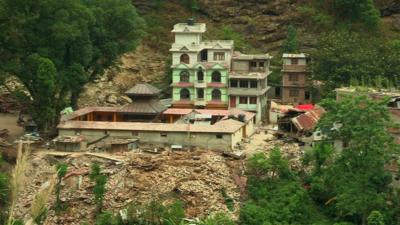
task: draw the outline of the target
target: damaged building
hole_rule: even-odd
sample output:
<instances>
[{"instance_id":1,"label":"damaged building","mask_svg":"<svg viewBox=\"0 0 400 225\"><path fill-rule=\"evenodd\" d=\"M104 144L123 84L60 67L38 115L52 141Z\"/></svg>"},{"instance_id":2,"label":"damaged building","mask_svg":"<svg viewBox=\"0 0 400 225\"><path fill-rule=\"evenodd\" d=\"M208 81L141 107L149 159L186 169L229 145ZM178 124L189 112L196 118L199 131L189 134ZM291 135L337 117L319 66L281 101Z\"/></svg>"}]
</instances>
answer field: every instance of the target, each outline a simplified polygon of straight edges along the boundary
<instances>
[{"instance_id":1,"label":"damaged building","mask_svg":"<svg viewBox=\"0 0 400 225\"><path fill-rule=\"evenodd\" d=\"M204 40L203 36L206 31L206 24L202 23L195 23L192 19L185 23L179 23L175 25L172 31L176 40L172 45L170 51L172 55L172 108L179 108L204 109L212 109L219 110L235 108L255 113L257 122L258 122L266 115L267 97L267 77L271 72L269 68L271 56L267 54L248 55L234 51L234 40Z\"/></svg>"}]
</instances>

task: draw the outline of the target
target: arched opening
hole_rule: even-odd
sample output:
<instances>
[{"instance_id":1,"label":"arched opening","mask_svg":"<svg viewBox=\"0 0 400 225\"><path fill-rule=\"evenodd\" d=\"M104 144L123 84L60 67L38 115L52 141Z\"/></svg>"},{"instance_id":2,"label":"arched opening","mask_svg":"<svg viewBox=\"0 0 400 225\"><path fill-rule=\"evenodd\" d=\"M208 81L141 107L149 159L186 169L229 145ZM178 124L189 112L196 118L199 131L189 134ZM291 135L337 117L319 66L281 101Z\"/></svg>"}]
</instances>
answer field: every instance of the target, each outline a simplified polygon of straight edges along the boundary
<instances>
[{"instance_id":1,"label":"arched opening","mask_svg":"<svg viewBox=\"0 0 400 225\"><path fill-rule=\"evenodd\" d=\"M208 59L208 53L207 49L205 49L200 52L200 57L201 61L207 61Z\"/></svg>"},{"instance_id":2,"label":"arched opening","mask_svg":"<svg viewBox=\"0 0 400 225\"><path fill-rule=\"evenodd\" d=\"M189 100L190 98L190 91L188 89L184 88L185 89L181 89L180 92L180 99L183 100Z\"/></svg>"},{"instance_id":3,"label":"arched opening","mask_svg":"<svg viewBox=\"0 0 400 225\"><path fill-rule=\"evenodd\" d=\"M212 100L219 100L217 101L221 100L221 91L217 89L214 89L212 92Z\"/></svg>"},{"instance_id":4,"label":"arched opening","mask_svg":"<svg viewBox=\"0 0 400 225\"><path fill-rule=\"evenodd\" d=\"M197 80L201 82L204 80L204 73L201 67L200 67L198 71L197 72Z\"/></svg>"},{"instance_id":5,"label":"arched opening","mask_svg":"<svg viewBox=\"0 0 400 225\"><path fill-rule=\"evenodd\" d=\"M214 71L212 74L212 82L219 82L217 83L221 82L221 73L218 71Z\"/></svg>"},{"instance_id":6,"label":"arched opening","mask_svg":"<svg viewBox=\"0 0 400 225\"><path fill-rule=\"evenodd\" d=\"M185 64L189 64L190 63L190 59L188 54L182 54L180 57L180 62Z\"/></svg>"},{"instance_id":7,"label":"arched opening","mask_svg":"<svg viewBox=\"0 0 400 225\"><path fill-rule=\"evenodd\" d=\"M180 82L189 82L189 72L187 70L183 70L180 74Z\"/></svg>"}]
</instances>

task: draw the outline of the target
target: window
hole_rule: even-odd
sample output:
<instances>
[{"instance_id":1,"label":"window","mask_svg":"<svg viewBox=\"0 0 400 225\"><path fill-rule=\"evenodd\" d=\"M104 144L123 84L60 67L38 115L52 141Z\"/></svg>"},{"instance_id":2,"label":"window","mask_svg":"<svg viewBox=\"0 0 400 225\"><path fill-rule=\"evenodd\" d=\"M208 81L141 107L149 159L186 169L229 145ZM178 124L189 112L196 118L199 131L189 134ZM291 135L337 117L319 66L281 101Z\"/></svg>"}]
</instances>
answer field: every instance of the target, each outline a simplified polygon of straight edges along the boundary
<instances>
[{"instance_id":1,"label":"window","mask_svg":"<svg viewBox=\"0 0 400 225\"><path fill-rule=\"evenodd\" d=\"M250 104L257 104L257 97L250 97L249 102L250 100Z\"/></svg>"},{"instance_id":2,"label":"window","mask_svg":"<svg viewBox=\"0 0 400 225\"><path fill-rule=\"evenodd\" d=\"M189 100L190 98L190 91L188 89L184 88L185 89L181 89L180 94L180 99L183 100Z\"/></svg>"},{"instance_id":3,"label":"window","mask_svg":"<svg viewBox=\"0 0 400 225\"><path fill-rule=\"evenodd\" d=\"M197 80L199 81L203 81L204 79L204 73L202 69L203 68L199 68L198 72L197 73Z\"/></svg>"},{"instance_id":4,"label":"window","mask_svg":"<svg viewBox=\"0 0 400 225\"><path fill-rule=\"evenodd\" d=\"M214 61L224 61L225 59L225 53L223 52L214 52Z\"/></svg>"},{"instance_id":5,"label":"window","mask_svg":"<svg viewBox=\"0 0 400 225\"><path fill-rule=\"evenodd\" d=\"M292 58L291 61L292 66L293 65L297 65L298 63L298 59L296 58Z\"/></svg>"},{"instance_id":6,"label":"window","mask_svg":"<svg viewBox=\"0 0 400 225\"><path fill-rule=\"evenodd\" d=\"M239 100L239 104L247 104L247 102L248 98L246 97L240 97Z\"/></svg>"},{"instance_id":7,"label":"window","mask_svg":"<svg viewBox=\"0 0 400 225\"><path fill-rule=\"evenodd\" d=\"M265 62L259 62L259 67L262 68L263 68L265 64L263 63Z\"/></svg>"},{"instance_id":8,"label":"window","mask_svg":"<svg viewBox=\"0 0 400 225\"><path fill-rule=\"evenodd\" d=\"M200 52L200 57L201 61L207 61L208 59L208 53L207 49L205 49Z\"/></svg>"},{"instance_id":9,"label":"window","mask_svg":"<svg viewBox=\"0 0 400 225\"><path fill-rule=\"evenodd\" d=\"M217 134L216 137L218 139L222 139L223 137L223 135L221 134Z\"/></svg>"},{"instance_id":10,"label":"window","mask_svg":"<svg viewBox=\"0 0 400 225\"><path fill-rule=\"evenodd\" d=\"M212 74L212 82L217 82L217 83L221 82L221 73L218 71L214 71Z\"/></svg>"},{"instance_id":11,"label":"window","mask_svg":"<svg viewBox=\"0 0 400 225\"><path fill-rule=\"evenodd\" d=\"M180 57L180 63L189 64L190 62L190 60L189 55L185 54L182 54Z\"/></svg>"},{"instance_id":12,"label":"window","mask_svg":"<svg viewBox=\"0 0 400 225\"><path fill-rule=\"evenodd\" d=\"M238 81L236 80L230 80L230 87L238 87Z\"/></svg>"},{"instance_id":13,"label":"window","mask_svg":"<svg viewBox=\"0 0 400 225\"><path fill-rule=\"evenodd\" d=\"M160 133L160 136L163 137L167 137L167 133Z\"/></svg>"},{"instance_id":14,"label":"window","mask_svg":"<svg viewBox=\"0 0 400 225\"><path fill-rule=\"evenodd\" d=\"M306 100L310 100L311 96L311 95L310 91L305 91L305 98Z\"/></svg>"},{"instance_id":15,"label":"window","mask_svg":"<svg viewBox=\"0 0 400 225\"><path fill-rule=\"evenodd\" d=\"M204 97L204 89L197 89L197 98L199 99L203 99Z\"/></svg>"},{"instance_id":16,"label":"window","mask_svg":"<svg viewBox=\"0 0 400 225\"><path fill-rule=\"evenodd\" d=\"M250 62L250 67L253 68L257 67L257 62L253 61Z\"/></svg>"},{"instance_id":17,"label":"window","mask_svg":"<svg viewBox=\"0 0 400 225\"><path fill-rule=\"evenodd\" d=\"M257 86L257 81L256 80L252 80L251 82L250 80L250 87L253 88L257 88L258 84Z\"/></svg>"},{"instance_id":18,"label":"window","mask_svg":"<svg viewBox=\"0 0 400 225\"><path fill-rule=\"evenodd\" d=\"M214 89L212 92L212 100L221 100L221 91L217 89Z\"/></svg>"},{"instance_id":19,"label":"window","mask_svg":"<svg viewBox=\"0 0 400 225\"><path fill-rule=\"evenodd\" d=\"M248 81L246 80L240 80L240 88L248 88Z\"/></svg>"},{"instance_id":20,"label":"window","mask_svg":"<svg viewBox=\"0 0 400 225\"><path fill-rule=\"evenodd\" d=\"M298 97L299 95L299 90L295 89L291 89L290 91L289 89L289 97Z\"/></svg>"},{"instance_id":21,"label":"window","mask_svg":"<svg viewBox=\"0 0 400 225\"><path fill-rule=\"evenodd\" d=\"M180 82L189 82L189 72L187 70L183 70L180 74Z\"/></svg>"},{"instance_id":22,"label":"window","mask_svg":"<svg viewBox=\"0 0 400 225\"><path fill-rule=\"evenodd\" d=\"M132 131L132 136L139 136L139 135L138 131Z\"/></svg>"},{"instance_id":23,"label":"window","mask_svg":"<svg viewBox=\"0 0 400 225\"><path fill-rule=\"evenodd\" d=\"M279 87L275 87L275 96L280 96L281 94L281 88Z\"/></svg>"},{"instance_id":24,"label":"window","mask_svg":"<svg viewBox=\"0 0 400 225\"><path fill-rule=\"evenodd\" d=\"M290 73L292 74L289 74L289 81L298 81L299 79L299 75L294 73Z\"/></svg>"}]
</instances>

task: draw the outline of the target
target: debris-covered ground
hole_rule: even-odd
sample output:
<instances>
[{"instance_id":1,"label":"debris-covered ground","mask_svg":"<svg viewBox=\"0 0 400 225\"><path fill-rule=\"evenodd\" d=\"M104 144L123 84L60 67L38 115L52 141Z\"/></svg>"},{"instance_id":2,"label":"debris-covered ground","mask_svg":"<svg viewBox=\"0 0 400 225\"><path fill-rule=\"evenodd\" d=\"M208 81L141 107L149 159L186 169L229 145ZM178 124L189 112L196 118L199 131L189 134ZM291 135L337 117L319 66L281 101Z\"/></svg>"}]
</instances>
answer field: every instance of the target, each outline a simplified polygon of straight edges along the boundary
<instances>
[{"instance_id":1,"label":"debris-covered ground","mask_svg":"<svg viewBox=\"0 0 400 225\"><path fill-rule=\"evenodd\" d=\"M92 188L94 184L90 180L88 175L92 162L100 162L104 173L108 176L107 191L104 203L105 209L116 212L120 209L125 208L130 202L147 202L158 199L169 201L176 197L183 201L186 209L186 216L190 218L206 216L211 213L221 211L229 212L235 218L238 214L240 195L240 189L237 183L243 181L242 177L233 175L242 173L242 168L234 165L242 165L242 161L231 161L214 152L197 150L192 152L174 152L166 151L160 154L132 152L115 155L101 154L93 155L86 155L82 153L66 154L61 154L43 151L33 153L29 170L27 176L26 186L20 194L18 199L16 216L28 219L32 200L36 194L55 173L55 165L62 161L68 163L69 169L63 184L61 197L69 206L66 212L56 215L52 209L48 214L48 224L80 224L85 221L92 222L95 210ZM221 189L225 189L227 194L235 201L234 211L229 211L221 193ZM49 206L54 205L54 194L49 201Z\"/></svg>"},{"instance_id":2,"label":"debris-covered ground","mask_svg":"<svg viewBox=\"0 0 400 225\"><path fill-rule=\"evenodd\" d=\"M289 163L292 169L299 169L301 166L301 158L304 153L304 147L299 145L299 143L294 140L290 138L278 138L274 135L275 131L271 129L273 127L263 127L258 129L257 133L250 137L246 144L244 146L243 150L248 157L253 154L261 152L268 154L273 148L278 147L281 151L282 155L289 160Z\"/></svg>"}]
</instances>

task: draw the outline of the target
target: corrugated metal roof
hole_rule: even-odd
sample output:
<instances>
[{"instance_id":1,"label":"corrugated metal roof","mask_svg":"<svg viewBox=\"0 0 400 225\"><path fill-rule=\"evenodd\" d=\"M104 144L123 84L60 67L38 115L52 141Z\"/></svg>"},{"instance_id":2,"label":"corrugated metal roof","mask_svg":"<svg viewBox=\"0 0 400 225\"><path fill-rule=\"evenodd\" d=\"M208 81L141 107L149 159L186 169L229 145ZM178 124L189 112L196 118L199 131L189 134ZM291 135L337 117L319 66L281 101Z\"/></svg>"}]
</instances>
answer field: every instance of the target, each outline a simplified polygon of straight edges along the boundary
<instances>
[{"instance_id":1,"label":"corrugated metal roof","mask_svg":"<svg viewBox=\"0 0 400 225\"><path fill-rule=\"evenodd\" d=\"M316 126L318 122L325 113L326 111L321 107L316 106L315 109L312 110L300 115L296 117L291 119L291 120L296 127L299 131L312 131Z\"/></svg>"},{"instance_id":2,"label":"corrugated metal roof","mask_svg":"<svg viewBox=\"0 0 400 225\"><path fill-rule=\"evenodd\" d=\"M149 84L145 83L146 84L137 84L133 87L124 93L127 95L137 95L144 96L142 95L149 96L154 96L158 95L161 91L161 90Z\"/></svg>"}]
</instances>

